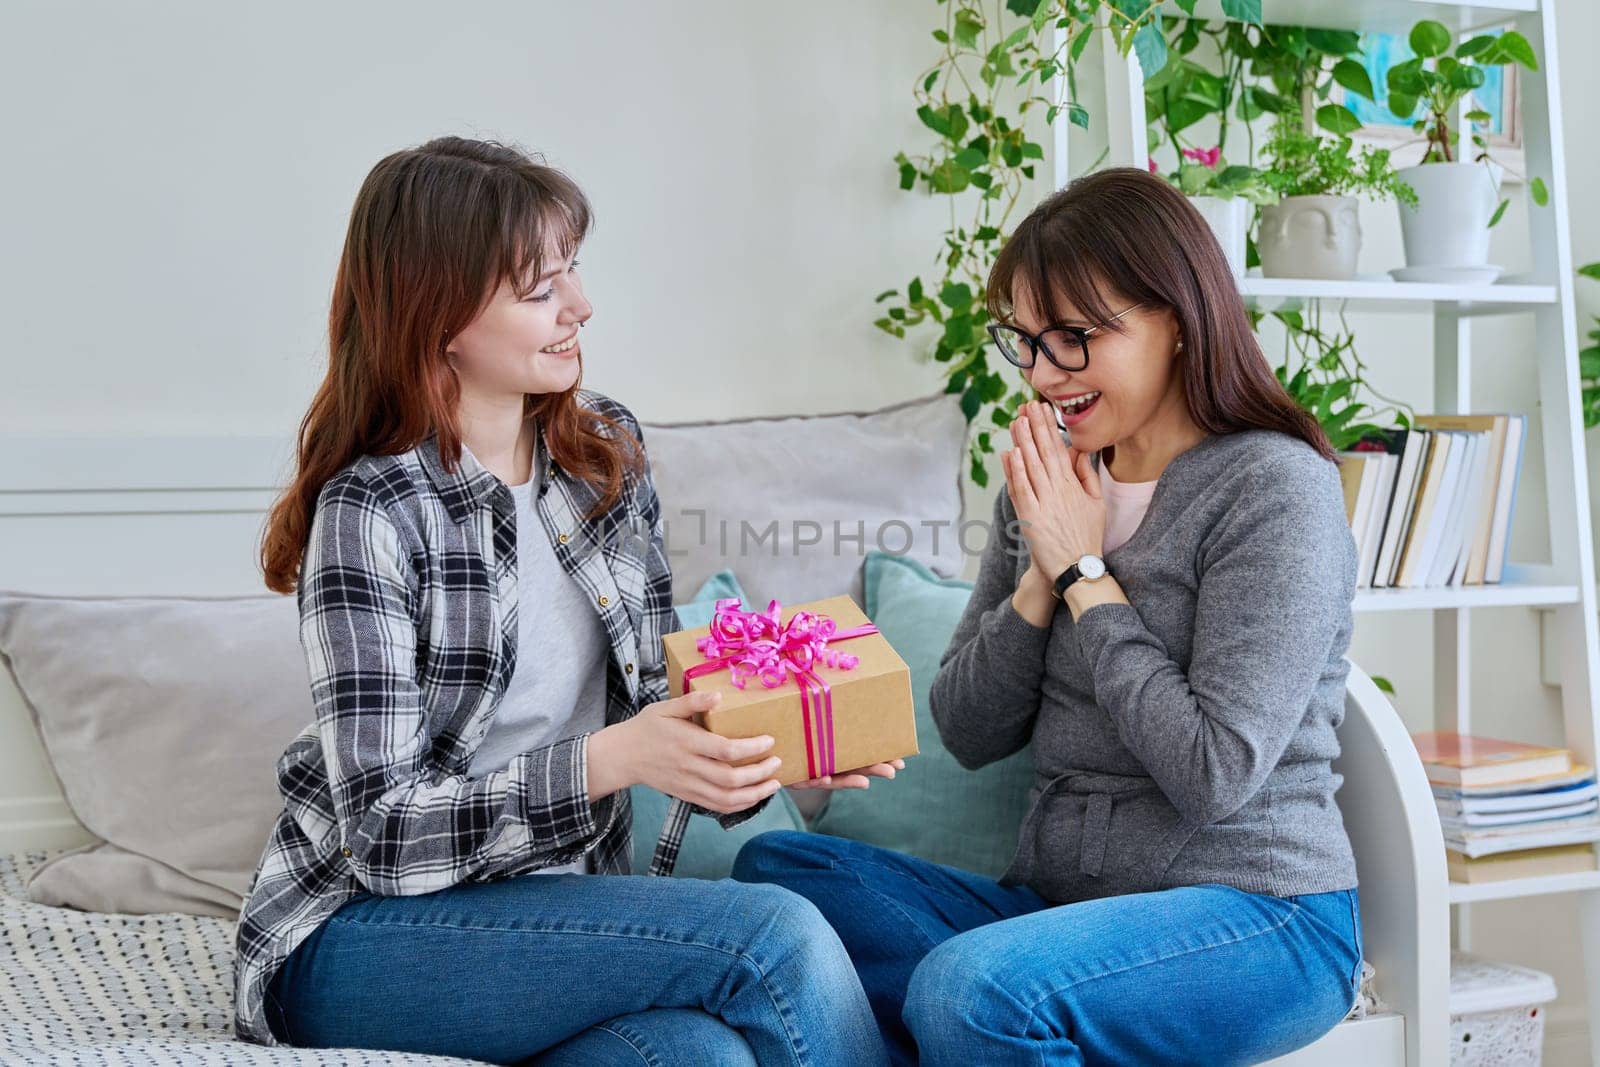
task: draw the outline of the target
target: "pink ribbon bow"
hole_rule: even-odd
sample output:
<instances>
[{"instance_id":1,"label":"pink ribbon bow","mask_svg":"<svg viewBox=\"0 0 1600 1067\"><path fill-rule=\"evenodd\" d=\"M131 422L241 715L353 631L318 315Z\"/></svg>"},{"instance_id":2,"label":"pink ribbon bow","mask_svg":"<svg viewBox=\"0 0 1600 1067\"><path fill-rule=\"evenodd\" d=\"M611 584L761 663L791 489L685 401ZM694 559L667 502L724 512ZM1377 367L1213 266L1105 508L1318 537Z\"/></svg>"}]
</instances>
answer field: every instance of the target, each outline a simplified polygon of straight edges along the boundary
<instances>
[{"instance_id":1,"label":"pink ribbon bow","mask_svg":"<svg viewBox=\"0 0 1600 1067\"><path fill-rule=\"evenodd\" d=\"M735 688L744 689L747 679L758 678L765 689L777 688L793 675L800 689L809 778L819 778L836 772L831 686L813 671L818 665L845 670L856 668L860 658L828 647L830 643L878 633L877 626L868 624L841 631L831 618L806 611L797 611L787 624L781 624L781 602L772 599L764 612L744 611L739 598L718 599L709 635L698 640L696 648L707 660L684 671L684 691L690 691L694 678L728 669Z\"/></svg>"}]
</instances>

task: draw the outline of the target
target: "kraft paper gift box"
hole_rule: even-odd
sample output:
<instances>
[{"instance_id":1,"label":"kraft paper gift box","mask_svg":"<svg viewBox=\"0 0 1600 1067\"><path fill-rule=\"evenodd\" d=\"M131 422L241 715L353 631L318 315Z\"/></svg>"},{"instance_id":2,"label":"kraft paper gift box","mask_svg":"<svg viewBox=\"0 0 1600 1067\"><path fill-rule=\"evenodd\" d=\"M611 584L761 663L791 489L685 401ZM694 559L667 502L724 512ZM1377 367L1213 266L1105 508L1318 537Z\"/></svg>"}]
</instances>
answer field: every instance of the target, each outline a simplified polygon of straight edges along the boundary
<instances>
[{"instance_id":1,"label":"kraft paper gift box","mask_svg":"<svg viewBox=\"0 0 1600 1067\"><path fill-rule=\"evenodd\" d=\"M783 785L917 754L918 750L909 668L880 633L817 641L819 620L831 620L837 635L871 625L850 596L780 607L775 621L767 611L750 611L735 600L721 600L712 625L666 635L663 639L671 695L685 693L685 670L690 670L689 691L719 691L723 697L716 710L697 716L706 728L728 738L772 735L775 747L745 764L778 755L782 761L777 777ZM718 643L702 651L699 643L718 629ZM837 657L853 657L855 666L846 669ZM814 617L795 624L795 616L803 611ZM727 659L725 666L693 669Z\"/></svg>"}]
</instances>

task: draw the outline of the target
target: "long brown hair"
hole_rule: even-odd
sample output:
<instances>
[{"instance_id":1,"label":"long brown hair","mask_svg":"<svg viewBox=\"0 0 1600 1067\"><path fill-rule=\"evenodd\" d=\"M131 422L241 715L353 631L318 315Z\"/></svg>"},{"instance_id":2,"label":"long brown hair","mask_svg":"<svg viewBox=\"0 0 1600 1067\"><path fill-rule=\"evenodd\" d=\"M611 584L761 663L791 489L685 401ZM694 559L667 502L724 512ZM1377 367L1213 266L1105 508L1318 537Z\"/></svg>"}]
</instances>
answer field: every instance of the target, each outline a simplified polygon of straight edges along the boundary
<instances>
[{"instance_id":1,"label":"long brown hair","mask_svg":"<svg viewBox=\"0 0 1600 1067\"><path fill-rule=\"evenodd\" d=\"M1108 295L1173 311L1184 347L1180 359L1186 400L1197 426L1214 435L1262 427L1301 438L1331 461L1336 453L1316 419L1299 407L1278 381L1258 345L1226 258L1207 223L1185 196L1163 179L1137 168L1109 168L1080 177L1042 202L1022 221L997 258L987 284L987 306L992 317L1002 322L1010 317L1015 281L1025 280L1037 319L1048 324L1062 320L1057 294L1067 294L1090 321L1103 323L1114 314Z\"/></svg>"},{"instance_id":2,"label":"long brown hair","mask_svg":"<svg viewBox=\"0 0 1600 1067\"><path fill-rule=\"evenodd\" d=\"M266 587L282 594L295 590L319 491L332 476L363 455L390 455L409 451L435 431L446 470L460 463L459 381L445 354L446 341L469 324L506 279L525 297L524 280L541 276L546 243L553 241L565 259L587 235L593 222L589 202L574 182L539 159L499 143L443 136L383 158L368 174L356 198L334 284L329 317L329 369L298 429L296 476L269 513L260 556ZM525 396L524 417L538 420L558 467L594 485L599 497L592 515L615 504L628 474L643 464L632 437L612 420L577 404L577 384L563 393Z\"/></svg>"}]
</instances>

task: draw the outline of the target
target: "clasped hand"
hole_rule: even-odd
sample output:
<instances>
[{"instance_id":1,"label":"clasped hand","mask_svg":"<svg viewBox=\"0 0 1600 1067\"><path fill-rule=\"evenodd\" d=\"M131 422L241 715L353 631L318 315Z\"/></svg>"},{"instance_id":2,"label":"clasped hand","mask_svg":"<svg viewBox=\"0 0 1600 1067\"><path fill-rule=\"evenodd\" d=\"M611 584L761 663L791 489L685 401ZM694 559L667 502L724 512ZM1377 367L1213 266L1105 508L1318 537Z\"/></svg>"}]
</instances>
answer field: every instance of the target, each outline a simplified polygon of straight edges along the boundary
<instances>
[{"instance_id":1,"label":"clasped hand","mask_svg":"<svg viewBox=\"0 0 1600 1067\"><path fill-rule=\"evenodd\" d=\"M1042 401L1033 401L1021 406L1010 427L1014 447L1002 454L1008 494L1021 525L1020 533L1029 548L1032 569L1048 585L1083 555L1102 553L1106 510L1099 477L1089 454L1066 445L1051 407Z\"/></svg>"}]
</instances>

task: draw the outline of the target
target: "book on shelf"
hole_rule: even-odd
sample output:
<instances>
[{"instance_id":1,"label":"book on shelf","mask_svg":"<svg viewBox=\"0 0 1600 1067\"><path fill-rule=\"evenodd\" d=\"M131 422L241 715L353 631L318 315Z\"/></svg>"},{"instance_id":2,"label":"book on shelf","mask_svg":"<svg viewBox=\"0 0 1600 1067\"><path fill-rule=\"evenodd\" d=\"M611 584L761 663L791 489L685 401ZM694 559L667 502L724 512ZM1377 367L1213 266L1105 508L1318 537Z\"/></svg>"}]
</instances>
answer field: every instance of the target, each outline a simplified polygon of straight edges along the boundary
<instances>
[{"instance_id":1,"label":"book on shelf","mask_svg":"<svg viewBox=\"0 0 1600 1067\"><path fill-rule=\"evenodd\" d=\"M1521 464L1526 433L1526 417L1518 415L1514 417L1508 426L1506 447L1496 488L1496 502L1492 528L1487 550L1483 580L1487 582L1500 582L1506 564L1510 522L1515 508L1517 490L1520 484Z\"/></svg>"},{"instance_id":2,"label":"book on shelf","mask_svg":"<svg viewBox=\"0 0 1600 1067\"><path fill-rule=\"evenodd\" d=\"M1435 798L1447 800L1469 798L1481 802L1491 802L1501 800L1517 800L1530 795L1545 794L1559 790L1591 784L1597 780L1593 769L1583 764L1572 764L1570 770L1493 783L1468 786L1444 783L1429 783ZM1480 810L1494 810L1491 806Z\"/></svg>"},{"instance_id":3,"label":"book on shelf","mask_svg":"<svg viewBox=\"0 0 1600 1067\"><path fill-rule=\"evenodd\" d=\"M1498 582L1503 577L1510 526L1520 475L1526 416L1503 414L1417 416L1413 427L1370 433L1350 452L1341 453L1341 476L1347 514L1358 555L1357 588L1464 586Z\"/></svg>"},{"instance_id":4,"label":"book on shelf","mask_svg":"<svg viewBox=\"0 0 1600 1067\"><path fill-rule=\"evenodd\" d=\"M1358 587L1362 586L1361 575L1370 573L1369 558L1375 558L1378 547L1373 532L1374 523L1378 523L1380 536L1384 513L1381 497L1392 492L1394 477L1385 468L1400 461L1397 456L1368 449L1341 453L1339 470L1345 497L1346 511L1358 557Z\"/></svg>"},{"instance_id":5,"label":"book on shelf","mask_svg":"<svg viewBox=\"0 0 1600 1067\"><path fill-rule=\"evenodd\" d=\"M1453 882L1475 884L1592 871L1597 870L1595 848L1587 843L1503 852L1474 857L1446 848L1448 878Z\"/></svg>"},{"instance_id":6,"label":"book on shelf","mask_svg":"<svg viewBox=\"0 0 1600 1067\"><path fill-rule=\"evenodd\" d=\"M1451 828L1444 828L1445 846L1472 858L1496 853L1527 850L1545 847L1600 841L1600 816L1591 814L1560 819L1552 819L1512 826Z\"/></svg>"},{"instance_id":7,"label":"book on shelf","mask_svg":"<svg viewBox=\"0 0 1600 1067\"><path fill-rule=\"evenodd\" d=\"M1418 489L1429 449L1431 434L1424 430L1398 430L1400 440L1391 446L1400 457L1389 513L1386 517L1378 556L1373 572L1365 577L1370 585L1380 587L1391 586L1400 551L1409 530Z\"/></svg>"},{"instance_id":8,"label":"book on shelf","mask_svg":"<svg viewBox=\"0 0 1600 1067\"><path fill-rule=\"evenodd\" d=\"M1411 525L1391 584L1404 587L1417 587L1422 569L1422 560L1441 535L1442 518L1451 483L1458 472L1461 450L1455 434L1434 431L1431 435L1429 455L1418 490L1418 497Z\"/></svg>"},{"instance_id":9,"label":"book on shelf","mask_svg":"<svg viewBox=\"0 0 1600 1067\"><path fill-rule=\"evenodd\" d=\"M1367 586L1377 560L1402 458L1391 446L1404 447L1404 430L1397 430L1369 437L1366 449L1342 454L1340 473L1345 495L1346 511L1358 553L1358 588ZM1373 449L1376 444L1384 444L1384 452Z\"/></svg>"},{"instance_id":10,"label":"book on shelf","mask_svg":"<svg viewBox=\"0 0 1600 1067\"><path fill-rule=\"evenodd\" d=\"M1448 732L1427 732L1412 737L1431 784L1446 848L1458 854L1461 862L1506 853L1524 853L1531 867L1539 850L1600 842L1600 794L1592 769L1573 763L1568 749ZM1488 880L1488 866L1482 876L1452 875L1457 881ZM1508 877L1509 864L1495 869L1494 877Z\"/></svg>"},{"instance_id":11,"label":"book on shelf","mask_svg":"<svg viewBox=\"0 0 1600 1067\"><path fill-rule=\"evenodd\" d=\"M1436 806L1442 818L1516 813L1537 817L1540 813L1600 798L1600 787L1590 775L1586 779L1549 788L1532 785L1514 792L1480 796L1476 791L1433 785Z\"/></svg>"},{"instance_id":12,"label":"book on shelf","mask_svg":"<svg viewBox=\"0 0 1600 1067\"><path fill-rule=\"evenodd\" d=\"M1481 827L1496 826L1530 826L1537 823L1560 821L1573 817L1591 814L1600 809L1600 802L1593 797L1553 807L1529 810L1470 811L1447 814L1441 810L1440 823L1447 833L1458 831L1464 832Z\"/></svg>"},{"instance_id":13,"label":"book on shelf","mask_svg":"<svg viewBox=\"0 0 1600 1067\"><path fill-rule=\"evenodd\" d=\"M1483 454L1472 479L1471 493L1474 503L1459 532L1464 556L1462 571L1465 584L1480 584L1486 581L1498 581L1504 568L1507 533L1514 506L1515 489L1520 479L1522 444L1526 422L1525 416L1505 413L1457 415L1425 415L1417 417L1416 424L1427 429L1466 433L1474 436ZM1492 558L1494 565L1492 578L1487 577ZM1499 533L1498 543L1494 543L1496 529Z\"/></svg>"},{"instance_id":14,"label":"book on shelf","mask_svg":"<svg viewBox=\"0 0 1600 1067\"><path fill-rule=\"evenodd\" d=\"M1567 749L1450 732L1425 732L1413 735L1413 740L1430 782L1451 785L1473 786L1499 784L1546 775L1568 773L1574 768Z\"/></svg>"},{"instance_id":15,"label":"book on shelf","mask_svg":"<svg viewBox=\"0 0 1600 1067\"><path fill-rule=\"evenodd\" d=\"M1475 525L1487 463L1489 450L1487 435L1479 433L1467 433L1460 476L1455 488L1450 511L1442 536L1439 550L1430 563L1426 584L1431 587L1464 584L1466 553L1470 548L1472 529Z\"/></svg>"}]
</instances>

